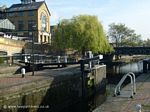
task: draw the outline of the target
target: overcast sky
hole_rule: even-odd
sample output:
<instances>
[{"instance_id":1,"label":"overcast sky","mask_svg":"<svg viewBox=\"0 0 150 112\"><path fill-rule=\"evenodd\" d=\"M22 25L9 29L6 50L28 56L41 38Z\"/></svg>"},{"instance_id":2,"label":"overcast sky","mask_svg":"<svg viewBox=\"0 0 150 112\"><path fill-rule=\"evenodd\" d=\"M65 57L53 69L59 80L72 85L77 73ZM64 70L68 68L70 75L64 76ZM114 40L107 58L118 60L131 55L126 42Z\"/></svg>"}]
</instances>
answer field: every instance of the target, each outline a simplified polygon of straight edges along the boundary
<instances>
[{"instance_id":1,"label":"overcast sky","mask_svg":"<svg viewBox=\"0 0 150 112\"><path fill-rule=\"evenodd\" d=\"M81 14L85 14L94 15L98 16L99 20L103 25L104 27L104 29L107 33L108 27L108 25L114 22L115 23L121 23L126 24L126 26L132 29L134 29L137 34L141 34L144 40L145 39L150 38L150 0L45 0L49 9L51 13L51 25L55 25L56 24L62 19L68 19L74 16ZM15 3L20 3L20 0L0 0L0 5L6 4L8 6ZM41 0L37 0L39 1Z\"/></svg>"}]
</instances>

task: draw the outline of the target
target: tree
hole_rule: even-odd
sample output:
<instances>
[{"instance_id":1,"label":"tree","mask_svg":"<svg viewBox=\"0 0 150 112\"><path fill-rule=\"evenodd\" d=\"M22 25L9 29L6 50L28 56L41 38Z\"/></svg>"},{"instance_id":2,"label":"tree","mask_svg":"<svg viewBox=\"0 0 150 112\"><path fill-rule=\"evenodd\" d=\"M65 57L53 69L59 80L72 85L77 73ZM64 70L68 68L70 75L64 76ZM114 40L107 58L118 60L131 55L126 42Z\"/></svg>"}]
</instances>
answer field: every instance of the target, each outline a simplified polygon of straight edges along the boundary
<instances>
[{"instance_id":1,"label":"tree","mask_svg":"<svg viewBox=\"0 0 150 112\"><path fill-rule=\"evenodd\" d=\"M98 20L99 19L95 16L85 15L78 15L80 16L76 16L69 20L65 19L60 22L55 30L55 34L54 45L58 48L62 50L64 50L70 48L77 50L83 54L85 51L90 50L94 52L95 53L105 53L113 51L109 44L105 34L102 26Z\"/></svg>"},{"instance_id":2,"label":"tree","mask_svg":"<svg viewBox=\"0 0 150 112\"><path fill-rule=\"evenodd\" d=\"M150 47L150 39L148 39L144 41L143 45L147 47Z\"/></svg>"},{"instance_id":3,"label":"tree","mask_svg":"<svg viewBox=\"0 0 150 112\"><path fill-rule=\"evenodd\" d=\"M123 46L130 46L134 47L139 46L143 46L143 41L141 39L141 35L138 35L134 33L135 34L133 34L130 36L125 38L122 43Z\"/></svg>"},{"instance_id":4,"label":"tree","mask_svg":"<svg viewBox=\"0 0 150 112\"><path fill-rule=\"evenodd\" d=\"M141 41L140 37L142 36L140 35L135 34L135 31L125 26L125 24L120 24L122 23L118 24L113 23L109 25L109 29L108 34L112 42L115 42L116 46L116 47L123 46L139 46Z\"/></svg>"}]
</instances>

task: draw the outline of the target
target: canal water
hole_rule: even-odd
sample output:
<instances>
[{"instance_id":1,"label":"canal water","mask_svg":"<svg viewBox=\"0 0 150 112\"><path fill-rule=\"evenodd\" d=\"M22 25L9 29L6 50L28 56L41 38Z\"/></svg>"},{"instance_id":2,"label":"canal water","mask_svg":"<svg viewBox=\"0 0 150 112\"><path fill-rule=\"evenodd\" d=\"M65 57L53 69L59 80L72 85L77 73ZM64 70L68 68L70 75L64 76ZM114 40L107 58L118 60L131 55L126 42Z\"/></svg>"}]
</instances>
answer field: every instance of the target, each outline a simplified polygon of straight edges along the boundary
<instances>
[{"instance_id":1,"label":"canal water","mask_svg":"<svg viewBox=\"0 0 150 112\"><path fill-rule=\"evenodd\" d=\"M128 72L132 72L135 73L136 77L137 76L141 73L142 73L143 69L143 62L141 61L137 61L139 62L133 62L125 64L125 63L120 64L116 65L117 64L113 65L109 65L111 66L107 65L107 80L109 84L117 84L119 81L123 76L124 75L128 73Z\"/></svg>"},{"instance_id":2,"label":"canal water","mask_svg":"<svg viewBox=\"0 0 150 112\"><path fill-rule=\"evenodd\" d=\"M113 63L108 64L107 62L107 75L106 73L107 79L107 95L110 96L108 95L113 95L114 89L123 76L129 72L133 72L134 73L136 77L140 75L143 71L143 61L136 61L138 62L125 63L115 64L117 63L113 64ZM123 84L123 86L124 86L129 83L130 83L130 78L128 77ZM95 112L94 110L93 112Z\"/></svg>"},{"instance_id":3,"label":"canal water","mask_svg":"<svg viewBox=\"0 0 150 112\"><path fill-rule=\"evenodd\" d=\"M132 72L136 74L137 77L143 70L141 69L143 69L143 65L142 61L137 61L139 62L134 62L126 64L125 63L119 64L115 64L115 66L112 62L112 64L107 64L107 77L108 85L113 85L111 84L116 85L118 83L123 76L124 75L129 72ZM86 103L84 104L83 104L80 102L79 102L75 105L66 110L60 111L62 112L91 112L96 108L97 108L98 104L96 107L95 103L95 102L99 102L100 100L94 95L93 97L92 95L90 99L87 99ZM128 82L130 81L127 77L127 81L126 79L124 84L130 83ZM82 107L83 105L87 105L88 106L84 108ZM68 111L68 110L70 109L70 111Z\"/></svg>"}]
</instances>

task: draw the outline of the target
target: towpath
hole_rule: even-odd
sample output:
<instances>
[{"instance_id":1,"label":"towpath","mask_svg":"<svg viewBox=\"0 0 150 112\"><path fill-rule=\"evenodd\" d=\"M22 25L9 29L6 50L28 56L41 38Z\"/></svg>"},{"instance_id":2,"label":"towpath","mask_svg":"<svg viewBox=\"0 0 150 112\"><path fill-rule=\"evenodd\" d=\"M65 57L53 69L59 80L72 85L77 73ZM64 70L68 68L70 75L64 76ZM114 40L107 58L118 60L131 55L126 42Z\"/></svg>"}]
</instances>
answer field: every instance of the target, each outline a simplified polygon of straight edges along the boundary
<instances>
[{"instance_id":1,"label":"towpath","mask_svg":"<svg viewBox=\"0 0 150 112\"><path fill-rule=\"evenodd\" d=\"M131 98L130 97L130 93L129 89L130 84L129 84L123 88L122 92L120 96L115 97L114 98L112 94L109 96L108 97L105 103L104 103L93 111L94 112L137 112L136 109L136 105L139 104L142 106L142 112L150 112L150 73L146 74L143 74L136 78L136 82L137 90L136 94L135 94L133 99Z\"/></svg>"}]
</instances>

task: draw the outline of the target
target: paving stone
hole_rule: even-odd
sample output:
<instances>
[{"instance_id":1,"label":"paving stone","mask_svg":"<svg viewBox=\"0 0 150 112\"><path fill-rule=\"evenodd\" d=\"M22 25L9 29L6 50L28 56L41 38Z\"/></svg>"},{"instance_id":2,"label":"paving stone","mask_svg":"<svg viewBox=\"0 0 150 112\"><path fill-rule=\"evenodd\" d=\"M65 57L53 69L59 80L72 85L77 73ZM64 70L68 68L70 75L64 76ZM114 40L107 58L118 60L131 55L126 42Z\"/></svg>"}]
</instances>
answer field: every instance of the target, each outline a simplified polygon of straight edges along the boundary
<instances>
[{"instance_id":1,"label":"paving stone","mask_svg":"<svg viewBox=\"0 0 150 112\"><path fill-rule=\"evenodd\" d=\"M143 108L142 107L142 112L150 112L150 74L141 74L140 76L136 78L137 93L135 95L133 99L132 99L128 97L130 94L127 90L127 88L131 88L129 86L130 84L126 86L122 89L123 93L122 91L123 94L119 96L115 97L111 97L109 96L107 100L100 106L93 111L94 112L136 112L136 109L135 108L137 104L141 104ZM145 109L144 107L145 105ZM147 105L147 109L146 107Z\"/></svg>"}]
</instances>

